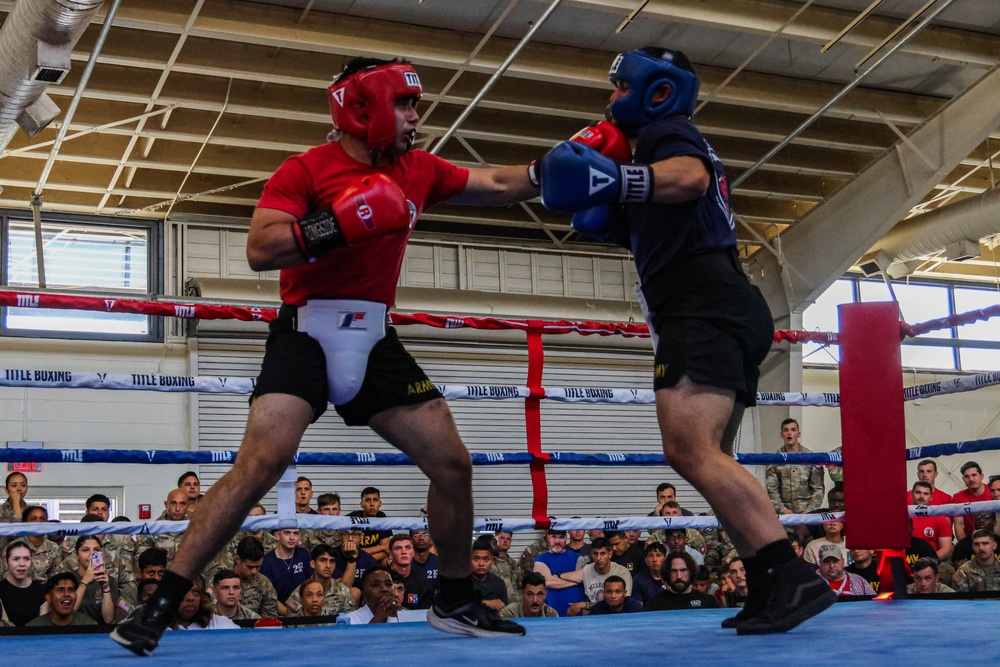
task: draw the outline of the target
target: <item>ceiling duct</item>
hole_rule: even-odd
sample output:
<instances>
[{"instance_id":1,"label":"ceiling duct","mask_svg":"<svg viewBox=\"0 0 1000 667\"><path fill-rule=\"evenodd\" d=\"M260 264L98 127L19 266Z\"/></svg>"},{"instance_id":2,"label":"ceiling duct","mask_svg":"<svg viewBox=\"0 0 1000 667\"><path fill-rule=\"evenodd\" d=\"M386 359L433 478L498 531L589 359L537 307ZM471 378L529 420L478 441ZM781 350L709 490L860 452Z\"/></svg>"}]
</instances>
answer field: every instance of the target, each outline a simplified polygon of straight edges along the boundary
<instances>
[{"instance_id":1,"label":"ceiling duct","mask_svg":"<svg viewBox=\"0 0 1000 667\"><path fill-rule=\"evenodd\" d=\"M971 256L979 257L978 240L1000 233L1000 188L993 188L980 195L902 221L893 227L864 257L868 258L883 255L896 264L947 251L949 260L960 261ZM970 244L975 246L974 254L970 249Z\"/></svg>"},{"instance_id":2,"label":"ceiling duct","mask_svg":"<svg viewBox=\"0 0 1000 667\"><path fill-rule=\"evenodd\" d=\"M32 136L48 125L59 114L59 109L44 92L48 84L61 82L69 70L71 50L105 0L18 0L0 30L0 150L6 148L19 126Z\"/></svg>"}]
</instances>

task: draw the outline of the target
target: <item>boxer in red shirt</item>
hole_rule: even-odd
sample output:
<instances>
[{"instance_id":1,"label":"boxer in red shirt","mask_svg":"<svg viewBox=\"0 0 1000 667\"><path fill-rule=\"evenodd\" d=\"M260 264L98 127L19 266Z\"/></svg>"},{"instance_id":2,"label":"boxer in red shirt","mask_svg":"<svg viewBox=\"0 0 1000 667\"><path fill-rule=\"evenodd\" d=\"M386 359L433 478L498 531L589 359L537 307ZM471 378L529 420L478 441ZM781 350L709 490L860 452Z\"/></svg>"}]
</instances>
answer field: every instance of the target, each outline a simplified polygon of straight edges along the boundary
<instances>
[{"instance_id":1,"label":"boxer in red shirt","mask_svg":"<svg viewBox=\"0 0 1000 667\"><path fill-rule=\"evenodd\" d=\"M440 592L428 614L429 624L443 631L474 636L524 634L524 628L486 608L474 594L470 569L473 516L471 461L444 399L386 324L386 310L392 306L407 240L421 212L442 201L468 205L508 205L538 196L527 167L464 169L413 146L419 118L416 106L423 92L416 71L406 62L359 58L348 63L327 91L335 128L327 143L286 159L267 183L250 225L246 256L253 271L280 270L281 309L271 328L239 455L231 470L207 492L174 560L154 595L116 628L111 637L135 653L149 656L197 574L234 534L248 511L276 483L293 458L305 429L332 404L348 425L367 425L410 458L429 477L428 522L440 561ZM623 159L632 157L627 138L605 121L579 133L573 139Z\"/></svg>"}]
</instances>

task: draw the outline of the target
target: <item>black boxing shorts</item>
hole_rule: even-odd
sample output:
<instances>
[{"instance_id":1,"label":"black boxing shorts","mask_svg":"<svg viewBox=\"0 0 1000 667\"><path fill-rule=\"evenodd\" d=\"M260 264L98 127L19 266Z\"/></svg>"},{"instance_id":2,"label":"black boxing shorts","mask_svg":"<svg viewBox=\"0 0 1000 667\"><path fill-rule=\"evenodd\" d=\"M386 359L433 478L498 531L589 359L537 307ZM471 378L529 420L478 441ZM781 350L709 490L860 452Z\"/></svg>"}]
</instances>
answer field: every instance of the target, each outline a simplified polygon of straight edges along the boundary
<instances>
[{"instance_id":1,"label":"black boxing shorts","mask_svg":"<svg viewBox=\"0 0 1000 667\"><path fill-rule=\"evenodd\" d=\"M655 276L641 287L651 314L650 321L659 338L654 361L654 390L675 387L684 375L693 382L734 391L738 402L747 407L755 405L760 365L773 344L774 326L770 311L762 294L745 276L735 251L729 249L696 255L677 262Z\"/></svg>"},{"instance_id":2,"label":"black boxing shorts","mask_svg":"<svg viewBox=\"0 0 1000 667\"><path fill-rule=\"evenodd\" d=\"M326 374L326 357L320 344L306 333L295 330L295 308L283 304L277 318L271 322L262 365L251 400L258 396L270 393L283 393L300 397L312 406L314 423L326 411L328 404L328 382ZM334 407L348 426L366 425L375 414L393 407L418 404L441 397L440 393L401 343L394 327L387 327L386 336L376 343L369 354L364 380L356 396L345 404Z\"/></svg>"}]
</instances>

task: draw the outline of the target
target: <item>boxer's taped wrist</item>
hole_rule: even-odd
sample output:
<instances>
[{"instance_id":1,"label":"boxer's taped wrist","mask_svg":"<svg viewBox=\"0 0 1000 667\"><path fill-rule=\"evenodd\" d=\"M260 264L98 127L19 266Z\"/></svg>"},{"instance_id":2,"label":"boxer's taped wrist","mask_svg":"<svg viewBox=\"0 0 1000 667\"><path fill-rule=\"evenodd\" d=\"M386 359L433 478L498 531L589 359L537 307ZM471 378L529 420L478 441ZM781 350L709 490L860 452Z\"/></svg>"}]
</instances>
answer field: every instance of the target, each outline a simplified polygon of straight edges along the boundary
<instances>
[{"instance_id":1,"label":"boxer's taped wrist","mask_svg":"<svg viewBox=\"0 0 1000 667\"><path fill-rule=\"evenodd\" d=\"M333 250L345 246L346 242L337 222L331 207L327 207L305 215L293 225L293 229L296 241L300 249L307 258L314 259L320 257Z\"/></svg>"},{"instance_id":2,"label":"boxer's taped wrist","mask_svg":"<svg viewBox=\"0 0 1000 667\"><path fill-rule=\"evenodd\" d=\"M533 186L540 188L541 186L541 173L538 167L540 160L533 160L527 167L527 173L529 181Z\"/></svg>"},{"instance_id":3,"label":"boxer's taped wrist","mask_svg":"<svg viewBox=\"0 0 1000 667\"><path fill-rule=\"evenodd\" d=\"M631 164L619 164L621 186L619 202L628 204L643 203L649 203L654 189L653 170L649 165Z\"/></svg>"}]
</instances>

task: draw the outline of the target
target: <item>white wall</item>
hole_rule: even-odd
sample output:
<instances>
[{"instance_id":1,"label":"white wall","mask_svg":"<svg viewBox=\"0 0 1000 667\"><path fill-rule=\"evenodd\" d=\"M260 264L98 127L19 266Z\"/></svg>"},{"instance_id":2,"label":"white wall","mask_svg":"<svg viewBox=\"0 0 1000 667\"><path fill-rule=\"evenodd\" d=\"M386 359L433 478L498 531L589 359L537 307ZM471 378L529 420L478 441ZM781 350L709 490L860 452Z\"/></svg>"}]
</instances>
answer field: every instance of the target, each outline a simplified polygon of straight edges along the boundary
<instances>
[{"instance_id":1,"label":"white wall","mask_svg":"<svg viewBox=\"0 0 1000 667\"><path fill-rule=\"evenodd\" d=\"M1000 436L1000 387L990 387L975 391L921 399L905 402L906 437L907 447L913 447ZM803 407L801 424L803 445L815 451L829 451L841 445L840 426L840 410L836 408ZM939 473L937 484L944 492L953 493L965 488L959 470L966 461L973 460L979 463L987 477L992 474L1000 474L1000 452L983 452L970 455L956 455L937 459ZM808 368L804 373L805 392L839 392L838 374L835 369ZM949 374L905 372L904 387L955 377ZM765 451L775 451L781 444L776 433L764 438ZM907 462L909 484L916 481L916 461Z\"/></svg>"},{"instance_id":2,"label":"white wall","mask_svg":"<svg viewBox=\"0 0 1000 667\"><path fill-rule=\"evenodd\" d=\"M0 388L0 447L8 441L43 441L45 449L190 449L190 395L177 393L72 389ZM85 372L189 374L187 343L141 344L14 338L4 338L0 353L0 368L59 370ZM177 478L188 467L172 465L46 464L40 473L28 473L29 489L27 500L32 499L31 487L69 487L95 490L125 488L120 511L135 519L139 502L153 504L153 517L158 515L168 492L175 487Z\"/></svg>"}]
</instances>

